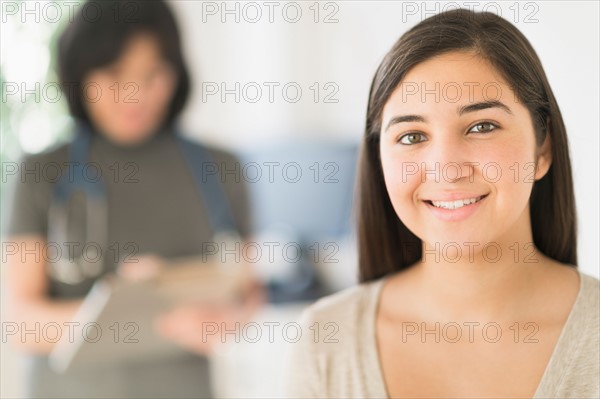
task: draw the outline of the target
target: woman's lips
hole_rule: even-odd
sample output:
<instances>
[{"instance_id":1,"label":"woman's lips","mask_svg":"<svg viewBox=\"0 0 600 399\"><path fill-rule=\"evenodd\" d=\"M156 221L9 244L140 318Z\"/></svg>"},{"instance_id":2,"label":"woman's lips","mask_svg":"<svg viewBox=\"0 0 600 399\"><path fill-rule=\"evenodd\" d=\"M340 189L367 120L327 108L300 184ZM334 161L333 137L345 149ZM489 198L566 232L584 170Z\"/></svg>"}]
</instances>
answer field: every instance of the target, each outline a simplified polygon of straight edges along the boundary
<instances>
[{"instance_id":1,"label":"woman's lips","mask_svg":"<svg viewBox=\"0 0 600 399\"><path fill-rule=\"evenodd\" d=\"M426 201L438 208L451 209L457 209L477 202L484 198L487 195L474 195L470 196L464 197L463 198L444 200L428 200Z\"/></svg>"},{"instance_id":2,"label":"woman's lips","mask_svg":"<svg viewBox=\"0 0 600 399\"><path fill-rule=\"evenodd\" d=\"M443 201L441 200L424 200L423 203L425 204L435 217L443 221L460 221L465 219L475 212L484 202L488 195L489 194L484 195L466 196L460 199L448 200Z\"/></svg>"}]
</instances>

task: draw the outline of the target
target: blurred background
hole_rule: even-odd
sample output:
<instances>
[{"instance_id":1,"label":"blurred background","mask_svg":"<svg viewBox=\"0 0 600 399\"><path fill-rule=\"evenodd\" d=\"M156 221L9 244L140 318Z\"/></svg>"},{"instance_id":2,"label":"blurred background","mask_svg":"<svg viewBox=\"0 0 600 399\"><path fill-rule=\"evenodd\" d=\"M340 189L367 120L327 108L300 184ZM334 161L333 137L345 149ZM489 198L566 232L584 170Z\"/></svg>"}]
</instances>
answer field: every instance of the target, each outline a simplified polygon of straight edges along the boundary
<instances>
[{"instance_id":1,"label":"blurred background","mask_svg":"<svg viewBox=\"0 0 600 399\"><path fill-rule=\"evenodd\" d=\"M356 269L354 238L350 221L357 146L363 132L369 85L379 61L401 34L423 19L457 4L498 13L516 25L529 39L540 56L565 119L570 142L579 217L579 268L586 273L599 276L598 232L599 64L598 3L585 1L518 2L411 2L387 1L214 2L170 0L182 33L186 60L192 77L193 92L180 121L187 136L236 153L245 162L282 162L292 159L300 164L303 173L312 173L311 179L303 179L300 184L270 184L265 179L249 185L257 234L264 239L282 242L303 242L308 248L315 241L325 254L330 253L337 261L311 266L328 293L354 284ZM23 153L37 153L70 139L73 122L58 91L55 48L57 36L69 18L69 10L76 10L80 2L2 1L1 50L1 165L17 161ZM217 355L214 377L221 396L263 397L280 395L278 345L249 345ZM2 341L1 397L19 397L23 392L18 357ZM259 319L285 322L294 320L308 300L300 295L289 300L272 293L279 304L269 305ZM264 269L265 278L284 282L285 272ZM302 293L311 282L307 280L305 286L291 287ZM7 193L2 184L1 200L5 204ZM255 361L258 355L262 360L258 366Z\"/></svg>"}]
</instances>

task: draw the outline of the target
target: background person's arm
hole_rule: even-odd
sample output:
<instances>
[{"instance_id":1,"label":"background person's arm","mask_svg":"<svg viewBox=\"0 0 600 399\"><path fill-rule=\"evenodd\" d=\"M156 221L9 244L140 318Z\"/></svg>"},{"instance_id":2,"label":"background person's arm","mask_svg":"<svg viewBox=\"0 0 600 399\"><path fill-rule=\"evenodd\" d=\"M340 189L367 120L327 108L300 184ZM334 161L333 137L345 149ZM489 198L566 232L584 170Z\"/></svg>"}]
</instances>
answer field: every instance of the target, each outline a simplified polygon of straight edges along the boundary
<instances>
[{"instance_id":1,"label":"background person's arm","mask_svg":"<svg viewBox=\"0 0 600 399\"><path fill-rule=\"evenodd\" d=\"M3 264L4 268L2 296L3 330L3 337L18 348L31 353L44 354L49 353L54 345L56 328L44 330L50 323L57 323L61 334L68 334L68 326L63 323L70 321L81 304L82 299L59 300L48 297L48 278L46 272L46 263L42 252L46 242L44 238L38 235L19 235L6 238L3 245L4 249L11 250L4 253ZM46 337L44 331L52 331L52 337Z\"/></svg>"}]
</instances>

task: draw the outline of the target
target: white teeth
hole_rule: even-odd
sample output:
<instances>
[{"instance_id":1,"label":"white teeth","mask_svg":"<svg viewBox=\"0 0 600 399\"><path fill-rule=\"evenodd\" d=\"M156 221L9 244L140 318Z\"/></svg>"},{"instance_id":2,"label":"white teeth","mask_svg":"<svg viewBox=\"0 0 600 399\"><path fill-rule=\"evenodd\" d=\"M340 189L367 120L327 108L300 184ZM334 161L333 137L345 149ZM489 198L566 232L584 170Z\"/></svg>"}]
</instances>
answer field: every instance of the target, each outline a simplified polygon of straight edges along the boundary
<instances>
[{"instance_id":1,"label":"white teeth","mask_svg":"<svg viewBox=\"0 0 600 399\"><path fill-rule=\"evenodd\" d=\"M434 206L439 208L450 209L457 209L462 207L479 201L482 197L475 197L477 198L472 198L460 200L452 201L431 201Z\"/></svg>"}]
</instances>

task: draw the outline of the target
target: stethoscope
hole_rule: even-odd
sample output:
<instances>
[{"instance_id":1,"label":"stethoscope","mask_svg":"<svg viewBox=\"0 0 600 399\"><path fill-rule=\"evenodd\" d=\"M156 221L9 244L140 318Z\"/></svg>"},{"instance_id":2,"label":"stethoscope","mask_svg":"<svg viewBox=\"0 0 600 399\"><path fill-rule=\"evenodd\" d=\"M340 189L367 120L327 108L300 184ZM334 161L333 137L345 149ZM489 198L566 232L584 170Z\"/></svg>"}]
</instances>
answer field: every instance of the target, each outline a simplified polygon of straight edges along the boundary
<instances>
[{"instance_id":1,"label":"stethoscope","mask_svg":"<svg viewBox=\"0 0 600 399\"><path fill-rule=\"evenodd\" d=\"M89 125L78 121L75 136L68 149L69 171L64 172L54 186L53 195L48 214L48 243L57 247L61 255L48 262L48 273L54 280L72 285L100 276L105 270L105 257L94 252L98 249L106 252L108 241L108 210L106 187L101 178L90 178L86 174L93 134ZM196 184L215 236L235 238L239 237L231 208L223 186L217 175L203 173L203 168L212 162L212 157L207 148L185 138L177 128L175 134L176 141ZM75 237L73 221L69 214L70 206L76 196L82 196L85 203L85 218L84 237ZM92 254L86 252L91 246Z\"/></svg>"}]
</instances>

